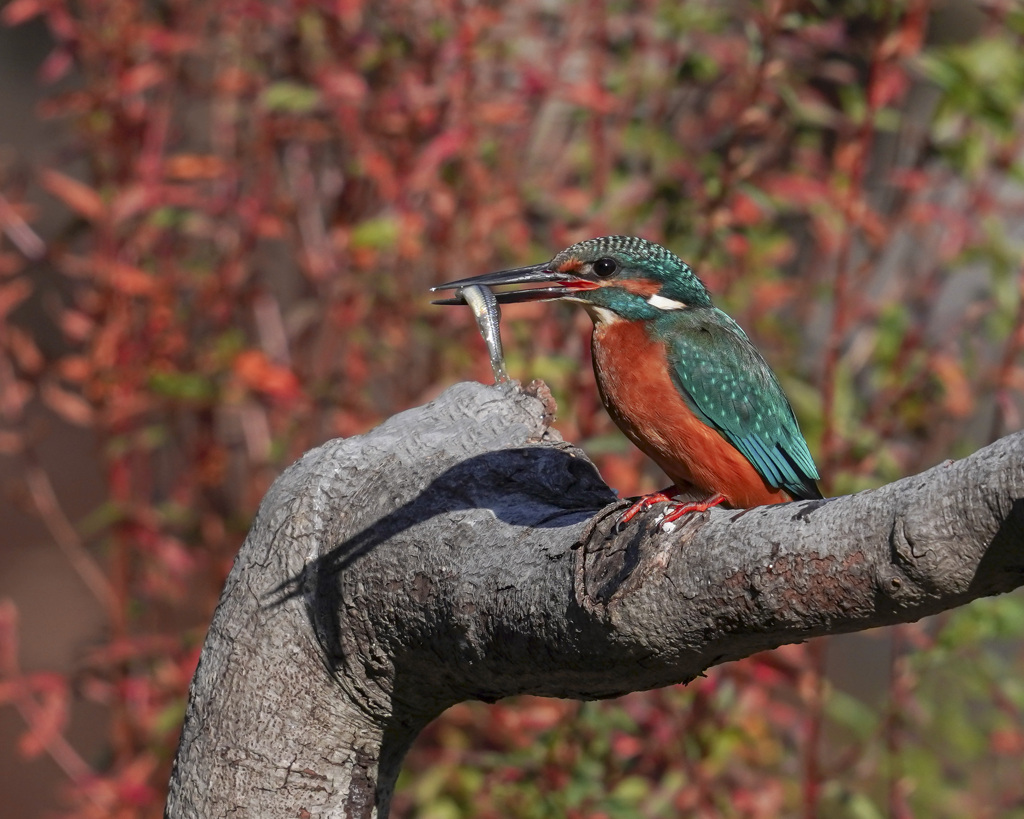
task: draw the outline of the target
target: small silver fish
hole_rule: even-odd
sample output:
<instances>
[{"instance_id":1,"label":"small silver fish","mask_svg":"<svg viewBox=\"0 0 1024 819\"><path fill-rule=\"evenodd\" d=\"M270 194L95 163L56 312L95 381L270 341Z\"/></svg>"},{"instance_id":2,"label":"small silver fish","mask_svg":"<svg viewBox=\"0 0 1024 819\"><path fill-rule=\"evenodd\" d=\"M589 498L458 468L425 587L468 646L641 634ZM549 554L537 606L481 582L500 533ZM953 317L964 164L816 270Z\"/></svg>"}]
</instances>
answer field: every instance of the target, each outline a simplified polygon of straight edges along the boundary
<instances>
[{"instance_id":1,"label":"small silver fish","mask_svg":"<svg viewBox=\"0 0 1024 819\"><path fill-rule=\"evenodd\" d=\"M454 299L464 301L472 309L481 334L487 346L496 385L510 382L506 369L500 332L500 307L494 294L490 288L480 285L468 285L454 291Z\"/></svg>"}]
</instances>

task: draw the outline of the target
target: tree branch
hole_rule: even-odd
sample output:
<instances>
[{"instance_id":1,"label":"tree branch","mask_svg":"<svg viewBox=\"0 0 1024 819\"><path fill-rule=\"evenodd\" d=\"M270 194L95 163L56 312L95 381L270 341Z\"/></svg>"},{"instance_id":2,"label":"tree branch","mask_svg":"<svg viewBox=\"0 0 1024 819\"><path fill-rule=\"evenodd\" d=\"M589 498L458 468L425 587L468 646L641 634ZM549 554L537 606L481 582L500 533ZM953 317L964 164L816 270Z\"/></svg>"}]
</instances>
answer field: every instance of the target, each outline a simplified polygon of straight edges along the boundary
<instances>
[{"instance_id":1,"label":"tree branch","mask_svg":"<svg viewBox=\"0 0 1024 819\"><path fill-rule=\"evenodd\" d=\"M589 700L691 680L712 665L805 638L913 620L1024 584L1024 433L1007 437L968 458L857 496L737 511L716 509L690 517L672 533L659 530L656 507L616 533L619 502L584 455L550 428L554 407L543 385L525 391L462 382L428 405L394 417L365 436L326 443L290 467L270 489L225 586L196 674L166 809L169 817L264 816L385 817L403 755L420 730L450 705L468 699L494 700L521 692Z\"/></svg>"}]
</instances>

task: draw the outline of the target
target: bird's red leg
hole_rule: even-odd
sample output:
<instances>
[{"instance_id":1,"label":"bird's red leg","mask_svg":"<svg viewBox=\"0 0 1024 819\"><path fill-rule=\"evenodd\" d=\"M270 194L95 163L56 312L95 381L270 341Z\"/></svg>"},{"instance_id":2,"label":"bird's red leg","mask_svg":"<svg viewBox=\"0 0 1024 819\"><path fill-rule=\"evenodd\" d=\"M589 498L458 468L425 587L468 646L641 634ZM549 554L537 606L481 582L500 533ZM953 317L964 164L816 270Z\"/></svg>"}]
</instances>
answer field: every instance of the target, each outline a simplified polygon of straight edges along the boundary
<instances>
[{"instance_id":1,"label":"bird's red leg","mask_svg":"<svg viewBox=\"0 0 1024 819\"><path fill-rule=\"evenodd\" d=\"M662 519L662 524L672 522L689 513L694 512L703 512L724 502L727 499L721 494L717 494L706 500L698 502L685 502L676 504L674 509L668 512Z\"/></svg>"},{"instance_id":2,"label":"bird's red leg","mask_svg":"<svg viewBox=\"0 0 1024 819\"><path fill-rule=\"evenodd\" d=\"M665 502L670 502L673 496L678 493L677 486L674 484L662 490L651 494L640 497L631 507L629 507L619 520L618 525L622 526L626 524L631 520L639 513L648 509L655 504Z\"/></svg>"},{"instance_id":3,"label":"bird's red leg","mask_svg":"<svg viewBox=\"0 0 1024 819\"><path fill-rule=\"evenodd\" d=\"M725 496L719 493L703 501L686 501L674 503L672 508L660 519L660 524L671 523L692 512L703 512L726 501ZM645 511L655 504L665 502L672 502L672 496L678 492L677 487L674 485L661 491L644 496L637 500L622 516L619 520L617 526L622 527L640 512Z\"/></svg>"}]
</instances>

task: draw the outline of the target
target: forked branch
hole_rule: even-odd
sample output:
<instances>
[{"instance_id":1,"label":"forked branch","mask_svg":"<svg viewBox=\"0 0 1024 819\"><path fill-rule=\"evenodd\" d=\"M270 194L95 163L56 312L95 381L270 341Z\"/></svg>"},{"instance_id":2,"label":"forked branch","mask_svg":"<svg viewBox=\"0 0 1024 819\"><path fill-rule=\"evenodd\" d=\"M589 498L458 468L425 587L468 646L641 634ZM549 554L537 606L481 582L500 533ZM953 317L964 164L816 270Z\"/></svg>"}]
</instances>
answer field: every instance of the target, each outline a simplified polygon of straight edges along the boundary
<instances>
[{"instance_id":1,"label":"forked branch","mask_svg":"<svg viewBox=\"0 0 1024 819\"><path fill-rule=\"evenodd\" d=\"M225 586L194 681L167 808L168 817L312 816L385 817L402 757L420 730L447 707L464 699L494 700L520 692L590 700L689 680L713 665L809 637L909 621L1023 584L1024 575L1024 433L1007 437L964 460L855 496L738 511L713 509L666 533L658 525L656 507L616 532L619 503L584 454L550 428L554 408L543 387L525 390L462 383L428 405L398 415L365 436L326 443L286 470L269 492Z\"/></svg>"}]
</instances>

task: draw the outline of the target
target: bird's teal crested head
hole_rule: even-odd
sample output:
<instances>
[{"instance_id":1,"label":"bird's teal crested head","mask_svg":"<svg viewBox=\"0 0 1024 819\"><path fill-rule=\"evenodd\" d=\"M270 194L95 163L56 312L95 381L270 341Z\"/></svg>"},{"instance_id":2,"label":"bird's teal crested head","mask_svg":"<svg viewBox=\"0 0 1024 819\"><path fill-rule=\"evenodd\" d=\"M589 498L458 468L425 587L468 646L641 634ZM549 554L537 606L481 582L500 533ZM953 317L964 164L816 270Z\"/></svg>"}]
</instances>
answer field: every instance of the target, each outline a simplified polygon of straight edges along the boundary
<instances>
[{"instance_id":1,"label":"bird's teal crested head","mask_svg":"<svg viewBox=\"0 0 1024 819\"><path fill-rule=\"evenodd\" d=\"M633 320L650 320L672 311L713 306L707 289L688 265L666 248L644 239L626 236L606 236L580 242L567 248L546 263L488 274L439 285L435 290L454 288L474 284L492 287L504 285L555 283L555 286L495 293L499 303L551 300L566 300L582 304L596 321Z\"/></svg>"},{"instance_id":2,"label":"bird's teal crested head","mask_svg":"<svg viewBox=\"0 0 1024 819\"><path fill-rule=\"evenodd\" d=\"M693 307L710 307L712 303L706 288L690 267L672 252L662 246L642 238L626 236L606 236L577 243L556 255L548 265L557 272L577 275L596 286L592 288L584 287L574 300L611 311L628 319L654 318L662 312Z\"/></svg>"}]
</instances>

